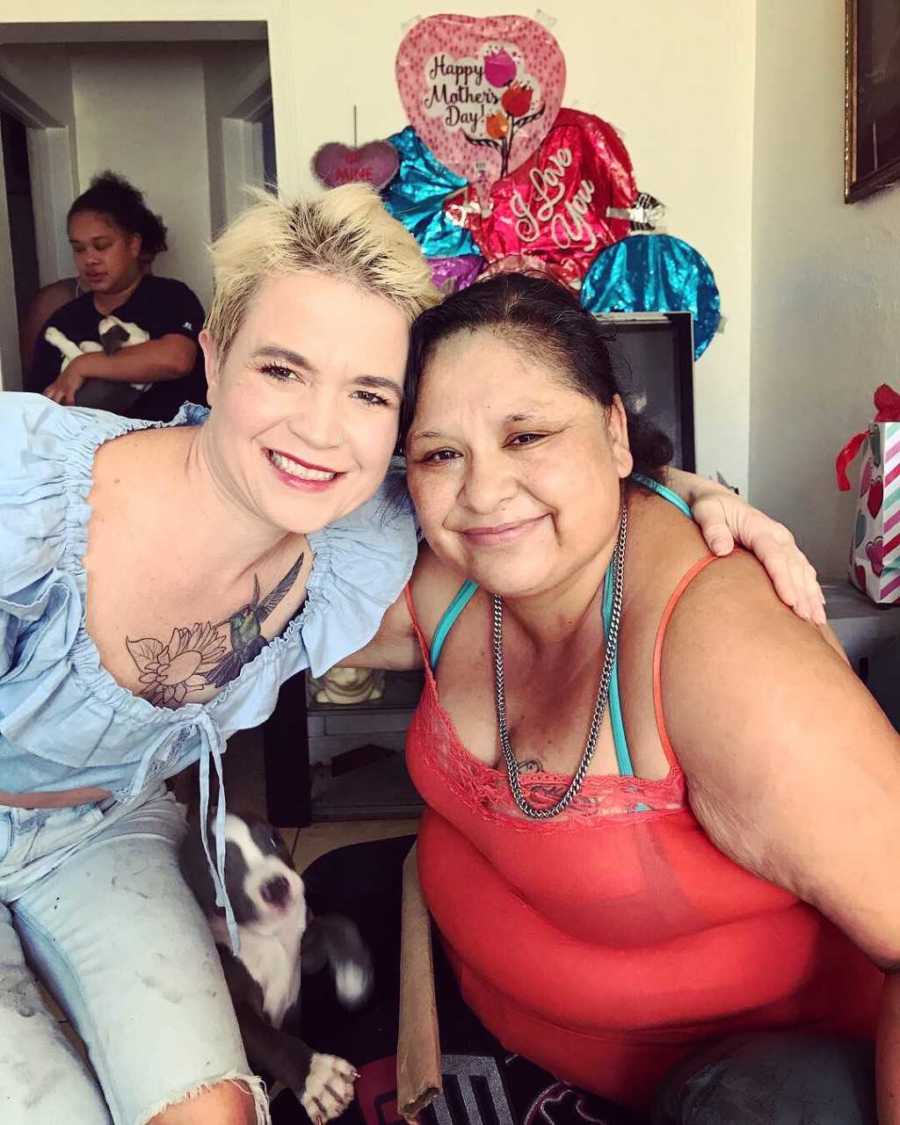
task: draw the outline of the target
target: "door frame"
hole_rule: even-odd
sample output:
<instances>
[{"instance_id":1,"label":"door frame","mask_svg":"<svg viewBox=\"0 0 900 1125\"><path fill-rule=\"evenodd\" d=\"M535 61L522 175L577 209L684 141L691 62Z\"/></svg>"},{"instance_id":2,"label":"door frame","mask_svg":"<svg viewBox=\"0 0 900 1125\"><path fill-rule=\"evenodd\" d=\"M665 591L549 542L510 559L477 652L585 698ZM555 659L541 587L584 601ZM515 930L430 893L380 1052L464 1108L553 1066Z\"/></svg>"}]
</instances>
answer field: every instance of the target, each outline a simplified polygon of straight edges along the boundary
<instances>
[{"instance_id":1,"label":"door frame","mask_svg":"<svg viewBox=\"0 0 900 1125\"><path fill-rule=\"evenodd\" d=\"M46 110L7 79L0 77L0 109L25 125L36 247L40 284L45 285L71 273L71 253L66 235L65 217L72 200L75 183L69 129L58 122ZM20 356L17 307L13 282L12 253L8 218L5 171L0 153L0 275L9 281L0 286L0 390L21 389L23 375Z\"/></svg>"},{"instance_id":2,"label":"door frame","mask_svg":"<svg viewBox=\"0 0 900 1125\"><path fill-rule=\"evenodd\" d=\"M303 5L289 0L193 0L189 17L192 24L266 23L271 101L273 111L280 191L292 196L309 186L309 172L304 163L296 60L292 47L302 27ZM65 230L65 217L77 187L68 130L13 85L0 78L0 103L27 125L39 268L42 285L71 272L71 257ZM79 0L77 24L127 25L147 23L185 25L184 0L154 0L151 22L144 0ZM22 28L16 42L72 42L72 8L46 0L26 15L21 4L15 14L4 12L0 27ZM0 285L0 390L18 389L21 385L17 316L13 298L12 311ZM251 118L230 118L228 149L247 171L249 182L262 182L261 128ZM11 257L5 196L5 179L0 161L0 205L0 272L4 271ZM30 41L27 29L40 26L41 34ZM14 324L15 347L9 345ZM52 29L59 27L58 39Z\"/></svg>"},{"instance_id":3,"label":"door frame","mask_svg":"<svg viewBox=\"0 0 900 1125\"><path fill-rule=\"evenodd\" d=\"M248 198L247 188L261 188L265 186L262 127L261 120L270 107L274 110L271 80L267 73L251 92L237 101L221 119L222 149L224 181L224 222L229 223L247 206Z\"/></svg>"}]
</instances>

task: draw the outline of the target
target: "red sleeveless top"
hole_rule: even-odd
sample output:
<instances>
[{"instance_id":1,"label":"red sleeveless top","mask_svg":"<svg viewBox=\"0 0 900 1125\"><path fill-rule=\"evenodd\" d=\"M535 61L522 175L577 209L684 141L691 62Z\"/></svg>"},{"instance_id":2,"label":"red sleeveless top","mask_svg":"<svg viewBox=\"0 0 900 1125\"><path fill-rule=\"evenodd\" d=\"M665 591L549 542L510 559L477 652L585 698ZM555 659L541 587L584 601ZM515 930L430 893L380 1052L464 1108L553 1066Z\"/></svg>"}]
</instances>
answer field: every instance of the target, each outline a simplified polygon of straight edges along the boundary
<instances>
[{"instance_id":1,"label":"red sleeveless top","mask_svg":"<svg viewBox=\"0 0 900 1125\"><path fill-rule=\"evenodd\" d=\"M407 767L427 807L418 833L420 883L469 1006L508 1050L527 1057L560 1078L626 1105L645 1108L666 1071L703 1041L737 1032L783 1028L873 1036L883 976L861 951L815 909L734 863L714 846L687 805L685 779L667 736L663 719L660 668L665 627L684 588L713 558L704 559L684 576L665 609L655 641L653 689L657 726L671 769L664 779L652 780L623 776L588 776L573 805L551 821L526 820L514 805L505 772L483 764L466 751L439 699L424 637L415 624L426 667L426 685L407 737ZM555 802L571 778L530 772L520 779L532 804ZM416 624L410 589L406 597Z\"/></svg>"}]
</instances>

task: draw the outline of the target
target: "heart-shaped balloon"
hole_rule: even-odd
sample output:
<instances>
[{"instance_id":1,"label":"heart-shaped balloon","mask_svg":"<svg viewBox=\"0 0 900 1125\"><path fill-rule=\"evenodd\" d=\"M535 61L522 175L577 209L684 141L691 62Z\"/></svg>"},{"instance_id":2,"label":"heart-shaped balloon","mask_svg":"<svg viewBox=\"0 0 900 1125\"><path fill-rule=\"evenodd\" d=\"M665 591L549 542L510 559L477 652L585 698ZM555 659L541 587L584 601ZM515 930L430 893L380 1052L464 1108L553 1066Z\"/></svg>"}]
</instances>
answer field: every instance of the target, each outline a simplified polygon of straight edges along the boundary
<instances>
[{"instance_id":1,"label":"heart-shaped balloon","mask_svg":"<svg viewBox=\"0 0 900 1125\"><path fill-rule=\"evenodd\" d=\"M440 163L422 142L410 125L400 132L391 136L389 140L398 153L400 165L398 174L382 194L386 210L412 233L426 257L439 258L479 253L469 232L450 221L442 208L447 195L466 187L465 181Z\"/></svg>"},{"instance_id":2,"label":"heart-shaped balloon","mask_svg":"<svg viewBox=\"0 0 900 1125\"><path fill-rule=\"evenodd\" d=\"M590 267L581 290L581 304L589 311L596 314L611 312L665 312L688 311L693 315L694 359L699 359L710 343L720 323L720 296L711 267L696 249L682 240L663 234L642 234L631 236L602 251Z\"/></svg>"},{"instance_id":3,"label":"heart-shaped balloon","mask_svg":"<svg viewBox=\"0 0 900 1125\"><path fill-rule=\"evenodd\" d=\"M538 148L556 119L565 89L565 61L557 40L540 23L522 16L475 17L445 14L424 18L407 31L396 56L396 80L409 122L438 160L473 184L483 199L491 183L517 168Z\"/></svg>"},{"instance_id":4,"label":"heart-shaped balloon","mask_svg":"<svg viewBox=\"0 0 900 1125\"><path fill-rule=\"evenodd\" d=\"M329 187L337 187L348 183L361 182L371 184L377 191L383 188L396 176L399 166L399 155L394 146L387 141L374 141L358 147L349 146L336 142L330 142L320 147L313 156L312 163L313 172L322 183Z\"/></svg>"},{"instance_id":5,"label":"heart-shaped balloon","mask_svg":"<svg viewBox=\"0 0 900 1125\"><path fill-rule=\"evenodd\" d=\"M446 296L468 287L477 279L484 266L484 259L479 255L461 255L453 257L433 258L428 260L434 285Z\"/></svg>"},{"instance_id":6,"label":"heart-shaped balloon","mask_svg":"<svg viewBox=\"0 0 900 1125\"><path fill-rule=\"evenodd\" d=\"M630 234L630 220L606 217L608 208L629 209L637 194L631 163L626 148L613 127L595 116L564 108L536 153L513 173L494 184L486 207L471 187L449 198L445 206L450 216L470 230L488 262L514 254L544 260L575 289L600 250Z\"/></svg>"}]
</instances>

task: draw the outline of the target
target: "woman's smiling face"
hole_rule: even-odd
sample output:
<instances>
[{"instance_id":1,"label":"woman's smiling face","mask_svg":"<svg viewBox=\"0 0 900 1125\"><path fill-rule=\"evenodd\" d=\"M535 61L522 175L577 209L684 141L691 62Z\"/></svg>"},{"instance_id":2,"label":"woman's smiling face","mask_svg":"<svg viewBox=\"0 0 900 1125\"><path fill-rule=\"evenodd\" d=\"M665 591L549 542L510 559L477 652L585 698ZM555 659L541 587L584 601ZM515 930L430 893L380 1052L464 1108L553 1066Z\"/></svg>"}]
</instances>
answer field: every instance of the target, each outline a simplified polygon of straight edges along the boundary
<instances>
[{"instance_id":1,"label":"woman's smiling face","mask_svg":"<svg viewBox=\"0 0 900 1125\"><path fill-rule=\"evenodd\" d=\"M372 498L385 476L396 443L409 329L404 314L387 300L338 277L307 271L269 280L260 288L222 363L207 332L202 335L212 413L206 427L205 454L219 484L251 513L285 532L305 533L320 529Z\"/></svg>"},{"instance_id":2,"label":"woman's smiling face","mask_svg":"<svg viewBox=\"0 0 900 1125\"><path fill-rule=\"evenodd\" d=\"M619 482L632 470L625 415L618 397L609 409L572 386L560 371L520 342L511 343L496 331L459 332L440 343L424 368L406 448L409 486L426 539L440 559L493 592L509 597L530 595L554 588L596 557L614 537L620 502Z\"/></svg>"}]
</instances>

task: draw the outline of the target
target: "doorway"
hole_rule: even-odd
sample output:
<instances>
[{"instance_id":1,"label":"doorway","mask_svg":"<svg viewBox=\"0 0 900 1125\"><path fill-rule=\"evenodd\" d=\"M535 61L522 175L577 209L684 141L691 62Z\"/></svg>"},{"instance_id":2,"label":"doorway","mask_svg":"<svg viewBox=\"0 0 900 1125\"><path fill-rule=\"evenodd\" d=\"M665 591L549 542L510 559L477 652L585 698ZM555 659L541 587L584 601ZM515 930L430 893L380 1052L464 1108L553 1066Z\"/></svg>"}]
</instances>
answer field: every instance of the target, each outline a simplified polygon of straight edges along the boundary
<instances>
[{"instance_id":1,"label":"doorway","mask_svg":"<svg viewBox=\"0 0 900 1125\"><path fill-rule=\"evenodd\" d=\"M40 285L26 129L25 124L8 112L0 109L0 140L2 144L2 163L5 177L7 213L9 223L14 287L17 313L19 320Z\"/></svg>"},{"instance_id":2,"label":"doorway","mask_svg":"<svg viewBox=\"0 0 900 1125\"><path fill-rule=\"evenodd\" d=\"M109 168L143 190L148 207L162 217L169 230L168 250L154 262L153 272L185 282L208 309L213 281L206 248L224 224L248 204L246 187L278 182L267 30L264 21L195 22L170 22L0 25L0 95L12 92L12 98L0 97L3 154L7 170L0 185L0 208L9 224L0 220L0 259L6 258L15 285L0 286L0 389L21 387L17 324L36 290L73 273L64 217L73 198L89 186L91 178ZM236 123L243 132L241 160L228 159ZM27 103L34 112L24 117L8 111L8 101Z\"/></svg>"}]
</instances>

